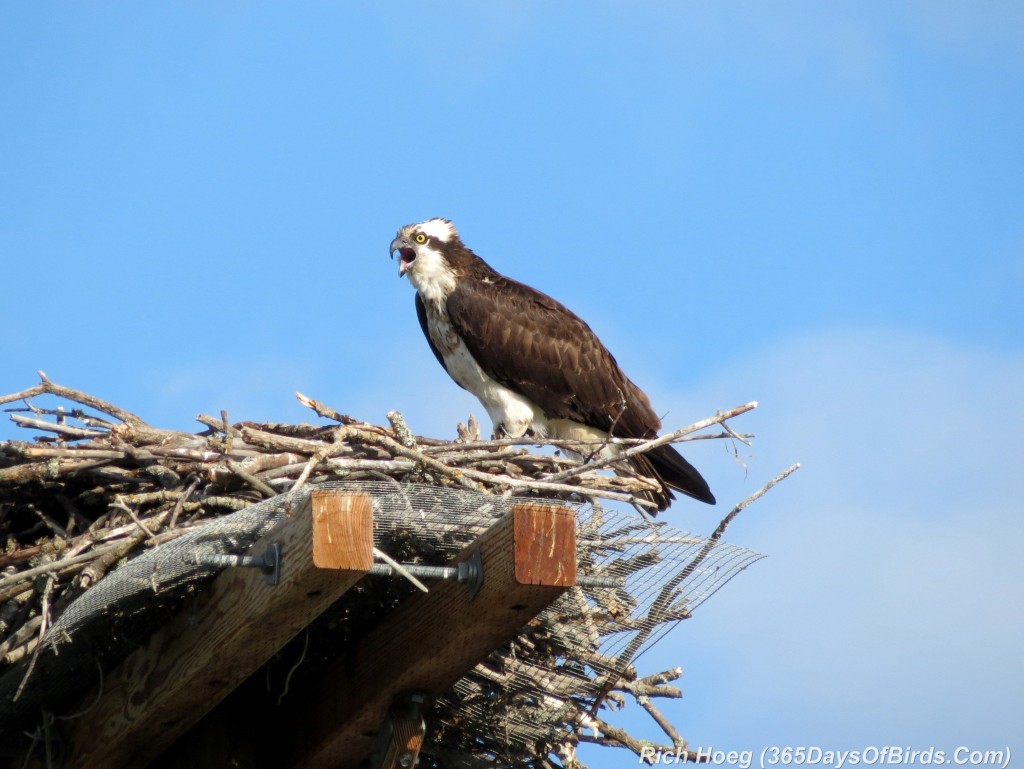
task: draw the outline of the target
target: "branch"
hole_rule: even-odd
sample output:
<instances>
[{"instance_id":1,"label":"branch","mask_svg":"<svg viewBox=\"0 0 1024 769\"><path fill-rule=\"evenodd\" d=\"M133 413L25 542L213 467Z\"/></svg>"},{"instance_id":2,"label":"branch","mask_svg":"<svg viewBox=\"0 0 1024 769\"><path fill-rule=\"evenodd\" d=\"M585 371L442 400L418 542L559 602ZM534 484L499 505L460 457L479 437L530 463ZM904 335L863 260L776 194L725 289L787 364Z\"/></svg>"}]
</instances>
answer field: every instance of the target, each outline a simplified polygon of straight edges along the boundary
<instances>
[{"instance_id":1,"label":"branch","mask_svg":"<svg viewBox=\"0 0 1024 769\"><path fill-rule=\"evenodd\" d=\"M79 391L56 384L50 381L43 372L39 370L38 374L42 380L40 384L17 393L5 396L0 396L0 404L27 399L42 394L50 394L96 409L130 425L146 425L147 423L135 414L119 408L103 400Z\"/></svg>"},{"instance_id":2,"label":"branch","mask_svg":"<svg viewBox=\"0 0 1024 769\"><path fill-rule=\"evenodd\" d=\"M545 478L548 482L559 482L578 475L584 472L604 467L621 461L637 454L644 453L660 446L675 442L687 435L715 424L723 424L726 420L755 409L758 404L753 401L725 412L719 412L716 416L705 419L683 428L656 438L645 441L630 448L613 457L595 460L579 467L570 469Z\"/></svg>"},{"instance_id":3,"label":"branch","mask_svg":"<svg viewBox=\"0 0 1024 769\"><path fill-rule=\"evenodd\" d=\"M720 540L728 526L741 511L799 468L799 464L795 464L780 473L760 489L735 506L722 520L697 554L679 573L663 586L648 613L648 623L631 641L621 656L624 660L631 660L650 634L667 614L679 585L694 573L698 566L704 561Z\"/></svg>"}]
</instances>

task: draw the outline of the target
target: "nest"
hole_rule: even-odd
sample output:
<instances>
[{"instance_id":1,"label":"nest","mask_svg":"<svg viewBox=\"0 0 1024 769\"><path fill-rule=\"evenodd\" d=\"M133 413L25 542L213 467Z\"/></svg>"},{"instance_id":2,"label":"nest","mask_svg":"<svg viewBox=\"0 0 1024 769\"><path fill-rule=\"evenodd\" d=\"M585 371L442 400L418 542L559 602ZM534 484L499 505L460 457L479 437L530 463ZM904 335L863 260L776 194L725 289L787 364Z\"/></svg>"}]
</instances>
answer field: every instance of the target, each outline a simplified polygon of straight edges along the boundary
<instances>
[{"instance_id":1,"label":"nest","mask_svg":"<svg viewBox=\"0 0 1024 769\"><path fill-rule=\"evenodd\" d=\"M8 410L14 423L41 433L32 442L10 441L0 445L0 676L16 671L21 682L15 698L30 680L48 628L71 603L117 565L221 517L289 491L335 481L396 481L494 494L585 502L601 514L603 502L614 501L645 509L653 480L626 473L609 474L605 465L565 457L561 450L582 448L562 441L539 445L533 440L480 440L475 425L461 426L456 442L414 436L398 412L390 413L388 428L361 422L301 395L300 400L330 425L231 423L226 415L196 417L207 428L196 434L155 428L134 414L92 396L53 383L44 376L40 385L0 399L0 403L24 403ZM599 717L599 706L621 707L630 697L650 715L668 741L661 750L680 749L686 743L654 704L656 698L682 696L671 683L681 674L679 668L641 676L630 660L653 633L649 629L627 654L601 664L606 606L577 597L574 608L556 607L549 620L539 619L506 649L496 651L435 706L435 763L554 766L575 763L574 746L586 741L638 751L647 744ZM537 722L539 715L523 705L522 684L546 676L545 691L574 706L558 711L556 729L523 737L517 742L496 736L492 746L484 735L495 734L494 721L517 709L523 723ZM393 585L359 590L317 623L327 632L351 637L404 596L403 588ZM750 403L669 434L657 442L713 438L747 442L750 436L735 433L725 421L757 406ZM652 629L690 614L678 599L683 573L661 586L661 608L645 610ZM718 543L729 520L793 468L731 511L711 537L701 540L690 556L689 575ZM564 639L566 623L589 627L590 640ZM164 602L165 611L176 609L186 591L179 590ZM61 404L43 409L32 399L54 395ZM431 561L429 542L411 556ZM310 633L303 644L316 648L324 636ZM717 425L719 432L693 433Z\"/></svg>"}]
</instances>

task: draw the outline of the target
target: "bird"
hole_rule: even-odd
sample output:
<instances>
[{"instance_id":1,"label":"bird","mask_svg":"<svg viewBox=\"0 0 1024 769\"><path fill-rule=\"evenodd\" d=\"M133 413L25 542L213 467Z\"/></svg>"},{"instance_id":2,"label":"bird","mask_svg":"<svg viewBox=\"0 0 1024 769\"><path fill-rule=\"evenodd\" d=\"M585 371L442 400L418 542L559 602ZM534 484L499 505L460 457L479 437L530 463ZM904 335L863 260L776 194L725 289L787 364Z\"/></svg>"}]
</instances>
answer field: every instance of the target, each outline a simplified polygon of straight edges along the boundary
<instances>
[{"instance_id":1,"label":"bird","mask_svg":"<svg viewBox=\"0 0 1024 769\"><path fill-rule=\"evenodd\" d=\"M621 443L609 442L609 438L652 439L662 426L645 393L626 375L608 349L582 319L549 295L497 272L465 245L452 222L442 217L400 227L390 246L391 259L399 258L398 275L407 277L415 289L416 316L432 352L452 379L479 400L493 423L493 437L529 437L586 442L600 458L613 458L625 450ZM637 474L654 480L660 488L643 495L663 512L678 492L710 505L716 500L703 477L672 445L666 444L624 459Z\"/></svg>"}]
</instances>

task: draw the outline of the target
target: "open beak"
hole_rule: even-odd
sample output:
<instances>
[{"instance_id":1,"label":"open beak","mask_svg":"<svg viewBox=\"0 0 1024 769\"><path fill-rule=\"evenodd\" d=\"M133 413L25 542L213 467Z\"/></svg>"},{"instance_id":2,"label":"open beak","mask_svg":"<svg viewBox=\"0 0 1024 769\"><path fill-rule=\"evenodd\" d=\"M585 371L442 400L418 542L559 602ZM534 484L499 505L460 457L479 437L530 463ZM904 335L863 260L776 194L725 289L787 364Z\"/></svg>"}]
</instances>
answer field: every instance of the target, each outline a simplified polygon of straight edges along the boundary
<instances>
[{"instance_id":1,"label":"open beak","mask_svg":"<svg viewBox=\"0 0 1024 769\"><path fill-rule=\"evenodd\" d=\"M403 239L397 238L392 241L390 248L391 258L394 259L396 251L400 257L399 274L400 279L406 273L416 257L415 250Z\"/></svg>"}]
</instances>

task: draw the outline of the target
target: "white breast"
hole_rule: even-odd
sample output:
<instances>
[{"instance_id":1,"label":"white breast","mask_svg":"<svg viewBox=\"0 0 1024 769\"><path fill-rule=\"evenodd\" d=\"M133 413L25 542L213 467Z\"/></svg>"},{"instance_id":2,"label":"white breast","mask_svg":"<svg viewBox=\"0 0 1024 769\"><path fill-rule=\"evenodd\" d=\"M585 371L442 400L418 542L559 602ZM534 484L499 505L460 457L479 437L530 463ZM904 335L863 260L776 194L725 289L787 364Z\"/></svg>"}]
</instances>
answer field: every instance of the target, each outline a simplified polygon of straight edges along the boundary
<instances>
[{"instance_id":1,"label":"white breast","mask_svg":"<svg viewBox=\"0 0 1024 769\"><path fill-rule=\"evenodd\" d=\"M446 312L439 304L425 302L429 333L432 341L441 354L448 372L455 381L478 398L490 416L495 433L504 433L511 437L520 437L530 430L542 434L547 434L547 421L539 408L527 399L497 382L483 371L454 329Z\"/></svg>"}]
</instances>

